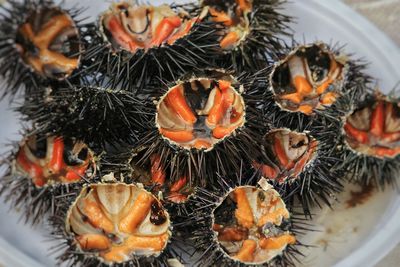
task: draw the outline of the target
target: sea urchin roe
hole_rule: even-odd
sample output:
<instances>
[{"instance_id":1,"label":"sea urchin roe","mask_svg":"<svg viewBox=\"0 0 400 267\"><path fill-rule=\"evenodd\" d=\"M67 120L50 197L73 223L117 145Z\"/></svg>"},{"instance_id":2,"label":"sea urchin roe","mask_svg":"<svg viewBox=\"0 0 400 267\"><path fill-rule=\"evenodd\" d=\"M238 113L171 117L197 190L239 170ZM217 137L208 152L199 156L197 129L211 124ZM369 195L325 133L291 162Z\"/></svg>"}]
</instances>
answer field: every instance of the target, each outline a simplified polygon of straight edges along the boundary
<instances>
[{"instance_id":1,"label":"sea urchin roe","mask_svg":"<svg viewBox=\"0 0 400 267\"><path fill-rule=\"evenodd\" d=\"M238 93L229 80L217 80L205 78L199 78L181 83L173 87L162 97L157 106L157 110L156 123L162 136L172 142L186 149L210 149L217 143L235 132L235 130L243 126L245 121L245 109L243 97Z\"/></svg>"},{"instance_id":2,"label":"sea urchin roe","mask_svg":"<svg viewBox=\"0 0 400 267\"><path fill-rule=\"evenodd\" d=\"M344 126L345 136L347 143L351 148L360 153L379 158L394 158L400 154L400 108L398 103L388 101L378 98L372 103L370 103L364 107L357 110L347 117Z\"/></svg>"},{"instance_id":3,"label":"sea urchin roe","mask_svg":"<svg viewBox=\"0 0 400 267\"><path fill-rule=\"evenodd\" d=\"M169 6L165 4L160 6L142 5L132 5L126 2L120 2L112 5L109 11L105 12L102 17L101 21L104 32L115 51L124 50L134 53L141 49L147 50L154 47L158 47L165 44L171 45L188 34L197 20L197 18L191 18L183 11L176 12Z\"/></svg>"},{"instance_id":4,"label":"sea urchin roe","mask_svg":"<svg viewBox=\"0 0 400 267\"><path fill-rule=\"evenodd\" d=\"M208 12L212 21L214 22L223 24L225 27L225 31L223 36L220 42L220 45L223 50L229 50L233 49L239 45L241 41L246 38L250 31L250 24L249 17L252 10L252 0L230 0L226 1L214 0L203 0L203 6L208 9Z\"/></svg>"},{"instance_id":5,"label":"sea urchin roe","mask_svg":"<svg viewBox=\"0 0 400 267\"><path fill-rule=\"evenodd\" d=\"M252 165L261 172L266 179L274 180L279 183L283 183L297 178L303 172L304 168L310 164L315 157L318 146L318 141L306 133L302 133L285 129L278 129L272 131L265 135L263 146L267 160L255 161Z\"/></svg>"},{"instance_id":6,"label":"sea urchin roe","mask_svg":"<svg viewBox=\"0 0 400 267\"><path fill-rule=\"evenodd\" d=\"M80 249L89 255L100 258L107 263L121 263L127 261L132 260L134 256L157 256L163 251L167 244L170 237L170 233L169 229L170 225L169 216L160 203L152 194L134 185L130 185L118 183L116 184L93 184L83 189L75 202L71 207L67 215L66 227L67 231L73 235Z\"/></svg>"},{"instance_id":7,"label":"sea urchin roe","mask_svg":"<svg viewBox=\"0 0 400 267\"><path fill-rule=\"evenodd\" d=\"M36 136L31 136L23 141L16 156L15 164L17 171L21 172L28 176L36 187L42 187L48 184L52 184L56 183L65 184L71 183L79 181L84 177L93 174L94 169L93 154L85 144L71 139L65 139L61 137L54 137L40 138Z\"/></svg>"},{"instance_id":8,"label":"sea urchin roe","mask_svg":"<svg viewBox=\"0 0 400 267\"><path fill-rule=\"evenodd\" d=\"M287 245L295 244L296 240L295 236L285 229L283 222L289 219L289 213L283 201L275 190L271 189L266 191L250 186L243 186L234 189L226 196L221 204L213 211L214 219L213 230L217 236L218 241L220 246L227 255L232 259L247 264L261 264L268 263L285 250Z\"/></svg>"},{"instance_id":9,"label":"sea urchin roe","mask_svg":"<svg viewBox=\"0 0 400 267\"><path fill-rule=\"evenodd\" d=\"M155 153L150 156L148 160L146 160L142 163L141 156L142 158L144 153L140 152L133 157L130 163L134 171L133 174L135 181L143 184L152 187L152 191L156 196L160 190L163 192L164 199L177 204L186 202L191 194L192 195L194 191L193 185L189 181L185 175L181 175L178 180L171 180L170 168L162 165L162 160L160 155Z\"/></svg>"},{"instance_id":10,"label":"sea urchin roe","mask_svg":"<svg viewBox=\"0 0 400 267\"><path fill-rule=\"evenodd\" d=\"M295 112L300 112L309 115L313 113L315 109L321 110L326 106L331 106L340 95L340 91L343 85L344 79L344 65L338 61L333 53L328 50L323 44L314 44L309 46L301 46L296 49L277 65L273 71L271 82L276 101L283 109Z\"/></svg>"},{"instance_id":11,"label":"sea urchin roe","mask_svg":"<svg viewBox=\"0 0 400 267\"><path fill-rule=\"evenodd\" d=\"M63 79L71 75L74 70L78 67L79 63L80 44L79 39L79 32L73 20L67 13L56 8L42 8L32 12L24 24L20 25L16 38L16 46L24 62L42 76L53 79Z\"/></svg>"}]
</instances>

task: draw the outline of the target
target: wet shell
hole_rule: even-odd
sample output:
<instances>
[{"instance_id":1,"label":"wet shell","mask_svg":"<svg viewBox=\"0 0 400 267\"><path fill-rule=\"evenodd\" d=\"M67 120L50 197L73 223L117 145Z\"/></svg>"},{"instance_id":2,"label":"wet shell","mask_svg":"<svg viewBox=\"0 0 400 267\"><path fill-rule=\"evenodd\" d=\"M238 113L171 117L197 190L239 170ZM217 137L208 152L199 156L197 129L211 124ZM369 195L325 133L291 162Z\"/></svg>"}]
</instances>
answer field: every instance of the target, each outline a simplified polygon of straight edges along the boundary
<instances>
[{"instance_id":1,"label":"wet shell","mask_svg":"<svg viewBox=\"0 0 400 267\"><path fill-rule=\"evenodd\" d=\"M198 149L210 150L219 142L229 136L234 134L236 130L244 125L245 121L245 107L243 98L237 90L232 86L233 80L228 76L223 79L219 79L199 78L180 83L172 87L168 91L160 100L157 105L156 124L161 135L166 139L172 143L189 150L193 148Z\"/></svg>"},{"instance_id":2,"label":"wet shell","mask_svg":"<svg viewBox=\"0 0 400 267\"><path fill-rule=\"evenodd\" d=\"M143 189L135 185L129 185L121 183L113 184L92 184L83 188L77 199L70 208L68 212L65 224L68 233L74 237L80 250L90 257L95 257L102 262L109 264L114 264L127 262L141 256L157 256L161 254L167 245L171 236L169 215L163 208L159 200L150 193Z\"/></svg>"},{"instance_id":3,"label":"wet shell","mask_svg":"<svg viewBox=\"0 0 400 267\"><path fill-rule=\"evenodd\" d=\"M141 183L152 188L151 191L158 196L158 192L162 192L164 200L168 203L179 204L186 203L190 197L194 194L195 189L195 185L189 181L188 176L183 173L180 176L178 180L171 180L171 166L162 166L162 155L156 154L152 154L146 163L139 162L143 155L139 150L138 152L134 154L129 164L132 172L131 176L135 182Z\"/></svg>"},{"instance_id":4,"label":"wet shell","mask_svg":"<svg viewBox=\"0 0 400 267\"><path fill-rule=\"evenodd\" d=\"M227 53L231 50L235 49L246 39L250 32L250 17L253 10L253 1L251 0L217 1L213 0L205 0L201 2L205 12L209 13L210 20L216 23L221 23L224 27L222 37L220 41L220 46L223 51Z\"/></svg>"},{"instance_id":5,"label":"wet shell","mask_svg":"<svg viewBox=\"0 0 400 267\"><path fill-rule=\"evenodd\" d=\"M303 132L292 131L288 129L283 128L279 129L274 129L265 135L262 147L263 152L266 157L263 163L258 162L256 161L253 165L255 168L260 170L264 178L277 181L279 183L291 182L294 179L299 179L299 175L303 172L305 168L313 162L318 148L318 141L307 133Z\"/></svg>"},{"instance_id":6,"label":"wet shell","mask_svg":"<svg viewBox=\"0 0 400 267\"><path fill-rule=\"evenodd\" d=\"M323 110L325 107L333 105L341 95L347 71L346 60L336 55L323 43L316 43L308 45L302 45L296 48L286 56L287 57L275 65L270 77L270 85L276 101L279 106L284 110L292 112L300 112L309 115L315 113L315 110Z\"/></svg>"},{"instance_id":7,"label":"wet shell","mask_svg":"<svg viewBox=\"0 0 400 267\"><path fill-rule=\"evenodd\" d=\"M57 184L66 184L78 182L84 179L92 177L96 168L94 161L94 154L84 143L68 138L51 136L46 138L34 135L25 139L21 144L14 162L14 169L23 175L29 177L34 185L38 188L48 185Z\"/></svg>"},{"instance_id":8,"label":"wet shell","mask_svg":"<svg viewBox=\"0 0 400 267\"><path fill-rule=\"evenodd\" d=\"M272 189L262 190L252 186L241 186L230 191L223 199L214 211L213 230L217 238L219 245L226 256L235 261L245 264L263 264L271 262L276 257L282 254L288 245L292 245L296 243L296 237L285 228L285 223L290 217L289 212L286 207L278 192Z\"/></svg>"},{"instance_id":9,"label":"wet shell","mask_svg":"<svg viewBox=\"0 0 400 267\"><path fill-rule=\"evenodd\" d=\"M105 39L111 46L114 52L124 50L134 54L139 50L147 51L152 48L156 48L166 44L173 45L179 39L184 37L189 34L193 26L198 19L197 17L191 18L188 13L181 10L174 10L168 5L164 4L159 6L145 5L133 5L127 2L113 3L109 10L104 13L100 18L100 27Z\"/></svg>"},{"instance_id":10,"label":"wet shell","mask_svg":"<svg viewBox=\"0 0 400 267\"><path fill-rule=\"evenodd\" d=\"M383 97L377 97L374 101L360 107L346 117L344 125L344 131L346 144L353 150L358 153L368 156L379 158L379 159L388 158L392 159L396 157L400 154L400 106L398 102L393 102L388 100Z\"/></svg>"},{"instance_id":11,"label":"wet shell","mask_svg":"<svg viewBox=\"0 0 400 267\"><path fill-rule=\"evenodd\" d=\"M24 63L41 76L52 79L62 80L71 75L74 70L78 68L80 60L81 47L79 41L79 32L77 27L71 16L67 12L63 11L56 7L43 7L37 10L32 10L31 13L23 24L19 26L16 38L16 47L19 52Z\"/></svg>"}]
</instances>

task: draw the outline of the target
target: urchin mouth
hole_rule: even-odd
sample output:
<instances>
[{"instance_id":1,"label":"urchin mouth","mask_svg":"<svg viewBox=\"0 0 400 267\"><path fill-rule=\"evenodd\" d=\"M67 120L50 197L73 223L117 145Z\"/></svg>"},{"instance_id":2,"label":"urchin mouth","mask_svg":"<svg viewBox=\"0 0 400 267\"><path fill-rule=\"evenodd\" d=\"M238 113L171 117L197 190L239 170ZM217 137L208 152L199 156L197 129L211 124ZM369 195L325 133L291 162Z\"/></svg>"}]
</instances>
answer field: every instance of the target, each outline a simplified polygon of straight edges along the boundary
<instances>
[{"instance_id":1,"label":"urchin mouth","mask_svg":"<svg viewBox=\"0 0 400 267\"><path fill-rule=\"evenodd\" d=\"M239 94L233 86L233 82L229 80L202 78L194 78L194 79L181 83L169 89L167 93L163 96L157 105L156 124L160 134L164 138L168 140L173 144L185 149L211 150L215 145L236 132L236 130L243 126L245 122L245 106L243 97Z\"/></svg>"},{"instance_id":2,"label":"urchin mouth","mask_svg":"<svg viewBox=\"0 0 400 267\"><path fill-rule=\"evenodd\" d=\"M71 16L66 12L54 7L46 7L32 11L23 24L18 27L16 38L16 47L21 56L23 62L38 74L44 77L58 80L62 80L70 76L73 72L79 66L81 49L79 38L79 32L77 27Z\"/></svg>"},{"instance_id":3,"label":"urchin mouth","mask_svg":"<svg viewBox=\"0 0 400 267\"><path fill-rule=\"evenodd\" d=\"M281 255L288 245L296 243L296 238L290 233L286 223L289 219L289 213L283 201L275 190L271 189L265 191L252 186L242 186L231 190L223 199L212 213L213 232L216 237L216 241L223 254L233 260L245 264L264 264L273 261L276 256Z\"/></svg>"},{"instance_id":4,"label":"urchin mouth","mask_svg":"<svg viewBox=\"0 0 400 267\"><path fill-rule=\"evenodd\" d=\"M292 182L295 180L300 178L300 174L313 162L317 155L318 147L318 141L307 133L293 131L283 128L271 131L264 136L263 151L265 159L254 163L254 167L260 171L266 179L275 181L281 184L287 182Z\"/></svg>"},{"instance_id":5,"label":"urchin mouth","mask_svg":"<svg viewBox=\"0 0 400 267\"><path fill-rule=\"evenodd\" d=\"M39 137L34 135L25 139L21 144L17 153L15 163L15 167L17 171L22 173L31 179L33 184L38 188L50 185L65 184L75 183L83 180L83 177L93 177L95 170L94 153L83 143L73 139L58 137Z\"/></svg>"},{"instance_id":6,"label":"urchin mouth","mask_svg":"<svg viewBox=\"0 0 400 267\"><path fill-rule=\"evenodd\" d=\"M242 41L246 39L251 30L250 27L250 22L249 15L252 11L252 0L236 0L228 1L208 0L204 0L203 3L203 7L207 8L213 22L219 23L223 24L225 28L223 36L220 42L220 46L223 50L228 51L232 50L239 46Z\"/></svg>"},{"instance_id":7,"label":"urchin mouth","mask_svg":"<svg viewBox=\"0 0 400 267\"><path fill-rule=\"evenodd\" d=\"M112 47L114 51L119 51L124 50L133 54L140 50L146 51L152 48L159 47L163 45L172 45L177 41L188 35L199 18L191 18L188 14L181 10L178 12L173 10L170 6L166 5L155 6L149 5L133 5L127 2L121 2L111 6L109 11L105 12L100 18L101 29L105 37Z\"/></svg>"},{"instance_id":8,"label":"urchin mouth","mask_svg":"<svg viewBox=\"0 0 400 267\"><path fill-rule=\"evenodd\" d=\"M270 79L271 87L277 103L282 109L292 112L300 112L309 115L313 114L316 110L323 110L325 107L333 105L340 96L344 80L345 65L338 61L333 53L327 49L325 45L321 43L300 46L296 48L283 60L274 66Z\"/></svg>"},{"instance_id":9,"label":"urchin mouth","mask_svg":"<svg viewBox=\"0 0 400 267\"><path fill-rule=\"evenodd\" d=\"M394 158L400 155L400 108L396 103L377 98L373 103L372 103L355 111L345 118L344 126L345 142L349 148L357 153L382 159L387 158Z\"/></svg>"},{"instance_id":10,"label":"urchin mouth","mask_svg":"<svg viewBox=\"0 0 400 267\"><path fill-rule=\"evenodd\" d=\"M130 185L119 183L114 184L93 184L88 187L83 188L80 194L69 210L67 215L66 224L67 233L73 236L77 244L78 248L86 254L108 264L116 264L130 261L137 257L147 257L160 255L165 248L171 235L169 215L158 200L150 193L145 190L134 185Z\"/></svg>"}]
</instances>

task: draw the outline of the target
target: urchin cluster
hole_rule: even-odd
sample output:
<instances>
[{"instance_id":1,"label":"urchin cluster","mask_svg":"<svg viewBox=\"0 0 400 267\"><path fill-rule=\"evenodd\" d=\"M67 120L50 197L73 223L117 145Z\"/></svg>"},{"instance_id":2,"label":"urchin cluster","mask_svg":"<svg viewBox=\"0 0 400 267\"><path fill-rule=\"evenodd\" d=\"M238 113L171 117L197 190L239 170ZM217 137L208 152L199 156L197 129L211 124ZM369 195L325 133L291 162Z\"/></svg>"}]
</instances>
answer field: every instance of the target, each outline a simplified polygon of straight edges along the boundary
<instances>
[{"instance_id":1,"label":"urchin cluster","mask_svg":"<svg viewBox=\"0 0 400 267\"><path fill-rule=\"evenodd\" d=\"M294 266L300 255L298 235L311 230L300 222L311 216L312 206L330 205L342 188L343 177L365 185L374 179L379 185L394 184L399 170L399 108L397 99L369 92L371 77L365 74L366 64L345 53L342 47L317 42L305 45L285 43L282 38L289 35L291 18L280 12L284 0L203 0L196 4L155 6L150 4L125 1L111 4L108 10L99 15L96 23L83 24L77 18L79 11L62 9L47 0L26 0L22 2L9 1L0 22L0 74L4 76L9 89L5 94L16 94L21 86L26 88L22 103L17 110L33 126L2 164L7 170L1 181L1 193L17 208L25 209L28 222L39 223L46 213L50 215L54 235L63 250L58 262L83 266L167 266L187 259L197 265L240 266ZM183 252L190 245L196 253L182 257Z\"/></svg>"}]
</instances>

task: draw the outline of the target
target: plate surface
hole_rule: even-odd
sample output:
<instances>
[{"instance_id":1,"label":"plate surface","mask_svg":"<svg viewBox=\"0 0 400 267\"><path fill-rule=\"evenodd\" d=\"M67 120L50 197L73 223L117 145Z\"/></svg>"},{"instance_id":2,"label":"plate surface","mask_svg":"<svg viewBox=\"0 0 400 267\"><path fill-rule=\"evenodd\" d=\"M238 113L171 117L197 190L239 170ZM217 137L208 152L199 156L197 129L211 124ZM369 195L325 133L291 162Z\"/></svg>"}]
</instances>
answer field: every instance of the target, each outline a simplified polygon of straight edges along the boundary
<instances>
[{"instance_id":1,"label":"plate surface","mask_svg":"<svg viewBox=\"0 0 400 267\"><path fill-rule=\"evenodd\" d=\"M304 251L307 256L304 260L304 266L335 266L339 267L356 266L368 267L374 265L392 249L400 240L400 196L393 190L389 189L383 193L375 192L367 202L352 209L346 208L346 201L349 197L350 191L355 189L349 187L347 191L339 196L340 203L335 206L335 212L325 209L314 218L314 222L321 231L307 236L303 238L308 244L320 246ZM347 44L346 51L354 53L356 57L364 58L371 62L368 72L378 78L378 84L383 91L387 92L394 88L400 79L400 71L397 66L400 61L400 54L398 48L381 32L369 22L339 1L318 0L304 0L302 1L293 1L285 6L285 13L295 16L298 23L292 27L296 30L296 40L310 42L317 40ZM54 255L48 255L48 251L52 244L47 241L48 232L43 226L33 229L18 221L20 214L14 210L9 211L9 206L0 205L0 265L17 267L22 266L28 266L33 267L54 265ZM3 100L0 104L0 120L1 124L0 137L0 153L7 151L8 147L3 145L13 141L17 141L20 137L18 133L19 127L17 114L10 111L8 100ZM110 1L90 0L80 0L80 5L89 7L85 15L89 14L94 16L101 10L106 10ZM65 2L69 7L78 2L77 0L70 0ZM155 4L168 1L150 1Z\"/></svg>"}]
</instances>

